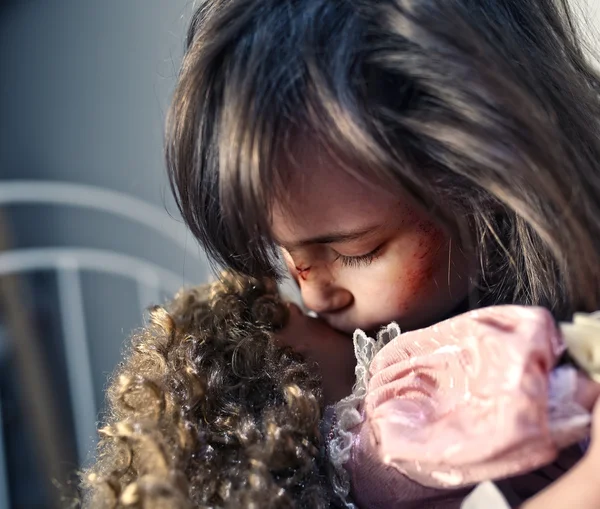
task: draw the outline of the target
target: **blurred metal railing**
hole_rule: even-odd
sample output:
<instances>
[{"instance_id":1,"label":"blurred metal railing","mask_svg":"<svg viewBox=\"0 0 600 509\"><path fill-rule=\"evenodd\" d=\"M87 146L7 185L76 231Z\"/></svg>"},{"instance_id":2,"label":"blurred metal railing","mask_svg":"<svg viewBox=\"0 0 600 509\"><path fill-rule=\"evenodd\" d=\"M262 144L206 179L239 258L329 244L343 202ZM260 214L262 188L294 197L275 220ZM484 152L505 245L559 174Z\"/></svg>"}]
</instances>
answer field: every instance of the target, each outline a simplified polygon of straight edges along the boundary
<instances>
[{"instance_id":1,"label":"blurred metal railing","mask_svg":"<svg viewBox=\"0 0 600 509\"><path fill-rule=\"evenodd\" d=\"M24 274L36 271L53 271L57 274L60 309L67 371L80 465L84 465L95 443L97 408L95 399L80 276L84 270L120 276L133 280L136 284L139 308L144 310L149 304L159 302L161 290L172 294L185 283L182 276L141 258L106 250L72 247L68 248L40 248L14 249L0 252L0 277ZM187 248L185 227L168 216L166 212L143 201L121 193L78 184L34 181L3 181L0 186L0 207L24 204L66 206L98 210L145 226L167 238L183 250ZM8 497L6 478L2 466L6 464L2 446L4 442L0 433L0 507L5 507L3 497ZM34 349L38 347L28 337L20 337L13 340L30 343L18 347ZM205 262L199 251L190 249L190 253L194 258ZM50 467L46 471L59 471ZM2 424L0 413L0 432Z\"/></svg>"},{"instance_id":2,"label":"blurred metal railing","mask_svg":"<svg viewBox=\"0 0 600 509\"><path fill-rule=\"evenodd\" d=\"M8 485L7 478L7 468L6 457L4 453L4 441L2 423L2 405L0 400L0 507L9 509L10 505L10 501Z\"/></svg>"},{"instance_id":3,"label":"blurred metal railing","mask_svg":"<svg viewBox=\"0 0 600 509\"><path fill-rule=\"evenodd\" d=\"M158 303L160 290L172 293L176 292L182 285L181 276L141 259L108 251L93 249L71 248L35 248L14 250L0 254L0 276L50 270L55 271L58 277L58 291L66 360L80 463L84 463L88 453L94 445L92 438L96 433L96 417L97 409L91 375L92 371L87 340L86 325L80 279L80 271L92 271L121 276L135 281L137 289L139 308L143 309L151 303Z\"/></svg>"}]
</instances>

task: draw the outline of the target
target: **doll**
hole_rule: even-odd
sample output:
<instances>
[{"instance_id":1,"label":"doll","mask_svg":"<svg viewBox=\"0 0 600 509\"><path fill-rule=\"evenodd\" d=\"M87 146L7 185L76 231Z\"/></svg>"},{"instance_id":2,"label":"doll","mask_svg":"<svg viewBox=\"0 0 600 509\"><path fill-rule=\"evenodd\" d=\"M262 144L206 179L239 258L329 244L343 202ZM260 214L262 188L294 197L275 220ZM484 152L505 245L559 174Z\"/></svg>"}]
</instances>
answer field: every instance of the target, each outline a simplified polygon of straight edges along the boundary
<instances>
[{"instance_id":1,"label":"doll","mask_svg":"<svg viewBox=\"0 0 600 509\"><path fill-rule=\"evenodd\" d=\"M168 306L153 308L149 325L133 336L130 351L114 375L107 394L109 408L95 465L85 474L85 506L94 508L157 507L349 507L393 509L459 509L475 485L484 481L512 479L551 462L563 448L581 441L589 434L590 410L598 394L597 386L570 366L555 367L568 342L579 362L593 372L593 358L586 349L586 328L596 324L585 316L559 330L547 310L531 307L499 306L466 313L429 328L403 334L391 323L374 340L358 330L353 337L356 360L339 357L326 370L314 363L310 344L349 340L285 303L273 283L224 274L219 282L180 292ZM342 399L333 382L345 377L348 365L357 375L352 394Z\"/></svg>"}]
</instances>

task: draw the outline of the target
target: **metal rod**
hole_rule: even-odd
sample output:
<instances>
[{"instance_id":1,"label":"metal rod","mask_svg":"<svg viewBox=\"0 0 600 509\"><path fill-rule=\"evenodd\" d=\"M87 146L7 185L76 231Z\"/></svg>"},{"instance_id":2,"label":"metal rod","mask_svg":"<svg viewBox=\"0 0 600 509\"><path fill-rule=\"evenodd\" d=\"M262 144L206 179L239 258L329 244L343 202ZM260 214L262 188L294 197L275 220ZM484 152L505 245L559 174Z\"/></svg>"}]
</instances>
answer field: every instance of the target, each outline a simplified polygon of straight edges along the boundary
<instances>
[{"instance_id":1,"label":"metal rod","mask_svg":"<svg viewBox=\"0 0 600 509\"><path fill-rule=\"evenodd\" d=\"M48 507L59 507L58 493L54 487L53 481L63 486L67 485L69 464L73 459L69 453L68 442L65 438L56 402L56 395L52 390L51 378L48 372L47 365L42 355L37 331L33 327L29 308L24 304L31 301L26 295L26 288L15 275L4 275L0 280L0 308L5 318L11 349L14 354L19 384L23 398L21 402L24 414L36 441L36 449L39 453L40 465L50 498L47 502ZM10 244L8 237L8 230L0 213L0 252L7 250Z\"/></svg>"},{"instance_id":2,"label":"metal rod","mask_svg":"<svg viewBox=\"0 0 600 509\"><path fill-rule=\"evenodd\" d=\"M60 309L64 342L64 348L72 405L79 462L80 466L87 466L93 455L93 450L96 443L96 421L97 409L92 376L92 368L88 344L80 276L76 260L67 258L60 261L57 273Z\"/></svg>"},{"instance_id":3,"label":"metal rod","mask_svg":"<svg viewBox=\"0 0 600 509\"><path fill-rule=\"evenodd\" d=\"M0 507L5 508L10 508L10 492L9 494L7 463L4 445L2 410L2 403L0 399Z\"/></svg>"}]
</instances>

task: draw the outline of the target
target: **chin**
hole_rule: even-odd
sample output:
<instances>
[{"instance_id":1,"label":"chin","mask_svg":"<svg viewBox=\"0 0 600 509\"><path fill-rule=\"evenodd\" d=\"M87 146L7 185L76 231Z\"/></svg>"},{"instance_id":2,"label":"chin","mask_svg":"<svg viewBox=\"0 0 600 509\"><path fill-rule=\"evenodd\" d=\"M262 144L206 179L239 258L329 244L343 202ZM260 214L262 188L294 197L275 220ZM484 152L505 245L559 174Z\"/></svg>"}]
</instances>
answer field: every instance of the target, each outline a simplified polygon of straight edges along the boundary
<instances>
[{"instance_id":1,"label":"chin","mask_svg":"<svg viewBox=\"0 0 600 509\"><path fill-rule=\"evenodd\" d=\"M328 322L328 323L333 329L346 335L353 335L353 334L358 327L356 327L349 325L337 325L334 323Z\"/></svg>"},{"instance_id":2,"label":"chin","mask_svg":"<svg viewBox=\"0 0 600 509\"><path fill-rule=\"evenodd\" d=\"M349 322L348 320L344 320L340 317L329 315L317 315L320 319L324 321L332 328L344 334L351 335L353 334L355 330L360 327L355 327L353 323Z\"/></svg>"}]
</instances>

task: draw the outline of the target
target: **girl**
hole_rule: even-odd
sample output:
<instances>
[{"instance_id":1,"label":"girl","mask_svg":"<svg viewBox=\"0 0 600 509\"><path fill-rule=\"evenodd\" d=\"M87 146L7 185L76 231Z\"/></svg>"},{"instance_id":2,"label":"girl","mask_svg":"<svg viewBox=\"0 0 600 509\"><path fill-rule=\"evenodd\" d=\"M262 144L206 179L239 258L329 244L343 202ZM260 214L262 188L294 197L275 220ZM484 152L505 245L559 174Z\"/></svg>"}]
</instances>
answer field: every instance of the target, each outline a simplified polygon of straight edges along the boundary
<instances>
[{"instance_id":1,"label":"girl","mask_svg":"<svg viewBox=\"0 0 600 509\"><path fill-rule=\"evenodd\" d=\"M280 252L300 287L305 305L338 331L349 333L357 328L372 330L395 319L403 330L419 329L470 308L510 303L544 306L558 319L568 319L574 312L600 309L600 186L599 77L585 59L566 2L558 0L297 0L222 0L202 3L192 23L188 44L167 127L167 159L172 185L187 224L216 261L249 275L282 275L277 262ZM521 483L521 498L527 498L545 484ZM555 478L561 469L556 467L542 478Z\"/></svg>"}]
</instances>

